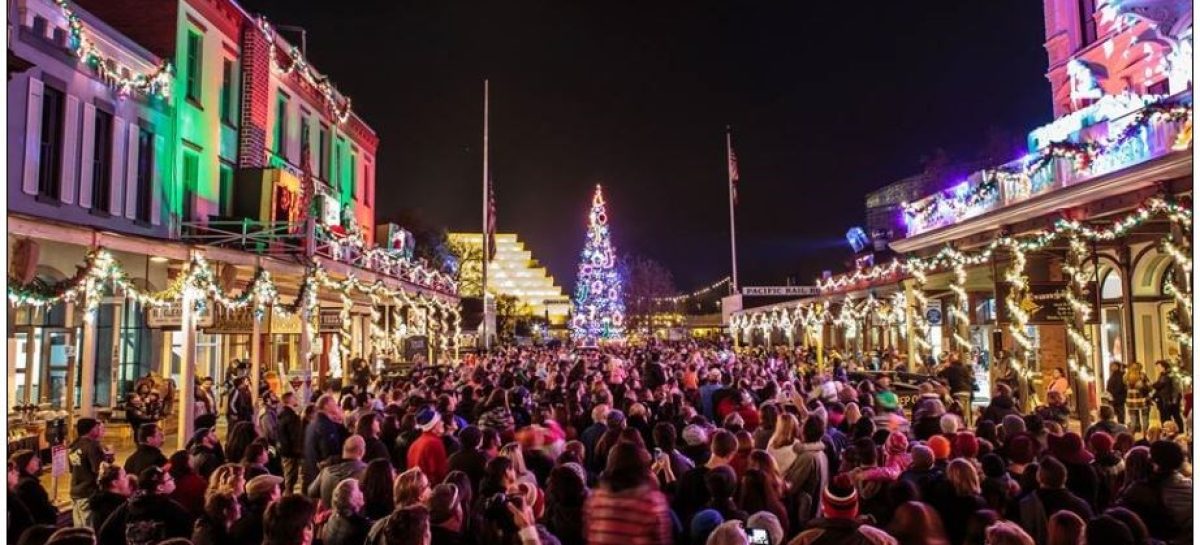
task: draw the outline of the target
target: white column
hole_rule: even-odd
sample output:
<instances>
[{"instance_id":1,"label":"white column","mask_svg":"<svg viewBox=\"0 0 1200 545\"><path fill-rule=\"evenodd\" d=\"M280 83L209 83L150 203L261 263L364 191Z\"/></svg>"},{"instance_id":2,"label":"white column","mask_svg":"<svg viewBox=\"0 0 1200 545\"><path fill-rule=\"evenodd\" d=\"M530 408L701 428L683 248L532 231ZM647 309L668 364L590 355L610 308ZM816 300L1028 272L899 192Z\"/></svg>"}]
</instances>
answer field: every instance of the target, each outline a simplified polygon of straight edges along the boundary
<instances>
[{"instance_id":1,"label":"white column","mask_svg":"<svg viewBox=\"0 0 1200 545\"><path fill-rule=\"evenodd\" d=\"M77 307L73 310L82 313L82 336L77 368L80 376L80 401L77 413L82 417L95 417L95 410L94 406L95 394L96 351L97 345L96 326L99 310L94 313L89 313L86 307L81 311ZM68 377L69 381L66 386L67 397L73 400L74 394L74 377ZM66 407L70 406L69 401Z\"/></svg>"},{"instance_id":2,"label":"white column","mask_svg":"<svg viewBox=\"0 0 1200 545\"><path fill-rule=\"evenodd\" d=\"M299 351L300 366L302 374L303 385L297 393L301 397L300 402L302 406L308 404L311 397L312 386L311 383L313 374L311 356L310 356L312 349L311 342L311 320L305 314L307 313L302 311L300 320ZM312 309L312 312L319 312L319 307Z\"/></svg>"},{"instance_id":3,"label":"white column","mask_svg":"<svg viewBox=\"0 0 1200 545\"><path fill-rule=\"evenodd\" d=\"M197 334L195 305L197 301L197 295L193 290L185 289L182 297L181 328L179 333L181 337L180 371L179 378L180 407L178 413L178 419L177 436L179 449L184 449L194 430L195 372L195 361Z\"/></svg>"},{"instance_id":4,"label":"white column","mask_svg":"<svg viewBox=\"0 0 1200 545\"><path fill-rule=\"evenodd\" d=\"M252 320L252 329L250 337L250 374L251 390L256 399L260 390L261 362L262 357L261 350L262 329L261 320ZM286 377L280 377L281 381L286 381ZM266 312L273 313L273 308Z\"/></svg>"}]
</instances>

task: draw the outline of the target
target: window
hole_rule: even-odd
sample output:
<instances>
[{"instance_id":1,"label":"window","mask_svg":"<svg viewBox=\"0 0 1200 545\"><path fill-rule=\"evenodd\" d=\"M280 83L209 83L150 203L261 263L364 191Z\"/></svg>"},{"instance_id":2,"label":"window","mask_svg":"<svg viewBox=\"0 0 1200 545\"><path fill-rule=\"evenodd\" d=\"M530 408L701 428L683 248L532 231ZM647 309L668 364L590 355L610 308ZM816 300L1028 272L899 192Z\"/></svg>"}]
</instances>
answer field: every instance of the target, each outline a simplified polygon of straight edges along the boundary
<instances>
[{"instance_id":1,"label":"window","mask_svg":"<svg viewBox=\"0 0 1200 545\"><path fill-rule=\"evenodd\" d=\"M234 189L233 180L233 167L226 163L222 162L219 167L220 214L225 217L233 217L233 212Z\"/></svg>"},{"instance_id":2,"label":"window","mask_svg":"<svg viewBox=\"0 0 1200 545\"><path fill-rule=\"evenodd\" d=\"M349 182L351 199L356 198L358 192L357 189L357 165L357 156L352 150L349 160Z\"/></svg>"},{"instance_id":3,"label":"window","mask_svg":"<svg viewBox=\"0 0 1200 545\"><path fill-rule=\"evenodd\" d=\"M219 107L221 120L230 125L236 125L234 118L234 110L235 98L234 93L235 87L234 80L235 76L234 61L230 59L223 59L223 66L222 85L221 90Z\"/></svg>"},{"instance_id":4,"label":"window","mask_svg":"<svg viewBox=\"0 0 1200 545\"><path fill-rule=\"evenodd\" d=\"M32 24L32 29L35 35L45 38L47 35L48 20L40 15L35 15Z\"/></svg>"},{"instance_id":5,"label":"window","mask_svg":"<svg viewBox=\"0 0 1200 545\"><path fill-rule=\"evenodd\" d=\"M63 112L64 94L59 90L45 85L43 95L39 159L38 195L56 200L60 198L61 180L61 153L63 141Z\"/></svg>"},{"instance_id":6,"label":"window","mask_svg":"<svg viewBox=\"0 0 1200 545\"><path fill-rule=\"evenodd\" d=\"M341 169L341 158L342 144L340 139L334 140L333 161L331 176L331 185L336 188L341 189L342 174Z\"/></svg>"},{"instance_id":7,"label":"window","mask_svg":"<svg viewBox=\"0 0 1200 545\"><path fill-rule=\"evenodd\" d=\"M1096 10L1095 4L1095 0L1078 0L1079 17L1080 17L1081 42L1080 47L1084 47L1096 41L1097 37L1097 29L1094 14Z\"/></svg>"},{"instance_id":8,"label":"window","mask_svg":"<svg viewBox=\"0 0 1200 545\"><path fill-rule=\"evenodd\" d=\"M280 92L277 101L274 141L276 154L282 157L286 157L286 149L285 140L287 132L287 125L286 127L288 96Z\"/></svg>"},{"instance_id":9,"label":"window","mask_svg":"<svg viewBox=\"0 0 1200 545\"><path fill-rule=\"evenodd\" d=\"M1147 84L1146 90L1147 94L1156 95L1170 95L1169 86L1169 80L1164 78L1152 84Z\"/></svg>"},{"instance_id":10,"label":"window","mask_svg":"<svg viewBox=\"0 0 1200 545\"><path fill-rule=\"evenodd\" d=\"M112 132L113 118L111 113L97 109L95 115L95 132L92 165L93 210L101 212L109 212L112 194L112 174L111 170L112 162L113 137Z\"/></svg>"},{"instance_id":11,"label":"window","mask_svg":"<svg viewBox=\"0 0 1200 545\"><path fill-rule=\"evenodd\" d=\"M143 222L151 222L153 201L154 135L142 126L138 133L138 159L136 180L137 180L136 220Z\"/></svg>"},{"instance_id":12,"label":"window","mask_svg":"<svg viewBox=\"0 0 1200 545\"><path fill-rule=\"evenodd\" d=\"M373 189L372 180L372 173L369 163L364 166L364 204L367 206L371 206Z\"/></svg>"},{"instance_id":13,"label":"window","mask_svg":"<svg viewBox=\"0 0 1200 545\"><path fill-rule=\"evenodd\" d=\"M198 185L199 173L199 156L197 152L190 149L185 149L183 153L182 169L183 179L183 190L181 208L181 221L186 222L193 221L192 213L194 204L193 202L196 189Z\"/></svg>"},{"instance_id":14,"label":"window","mask_svg":"<svg viewBox=\"0 0 1200 545\"><path fill-rule=\"evenodd\" d=\"M321 124L318 133L318 139L317 144L318 156L317 169L319 177L326 178L327 181L332 182L332 177L329 171L328 151L329 139L329 128L326 124Z\"/></svg>"},{"instance_id":15,"label":"window","mask_svg":"<svg viewBox=\"0 0 1200 545\"><path fill-rule=\"evenodd\" d=\"M186 59L187 63L186 72L186 97L198 105L201 101L201 75L202 53L202 36L196 32L188 31L186 47Z\"/></svg>"},{"instance_id":16,"label":"window","mask_svg":"<svg viewBox=\"0 0 1200 545\"><path fill-rule=\"evenodd\" d=\"M310 119L308 115L303 115L301 119L301 133L300 137L301 149L301 153L300 162L303 164L308 161L306 167L310 169L312 168L311 162L313 158L311 154L310 129Z\"/></svg>"}]
</instances>

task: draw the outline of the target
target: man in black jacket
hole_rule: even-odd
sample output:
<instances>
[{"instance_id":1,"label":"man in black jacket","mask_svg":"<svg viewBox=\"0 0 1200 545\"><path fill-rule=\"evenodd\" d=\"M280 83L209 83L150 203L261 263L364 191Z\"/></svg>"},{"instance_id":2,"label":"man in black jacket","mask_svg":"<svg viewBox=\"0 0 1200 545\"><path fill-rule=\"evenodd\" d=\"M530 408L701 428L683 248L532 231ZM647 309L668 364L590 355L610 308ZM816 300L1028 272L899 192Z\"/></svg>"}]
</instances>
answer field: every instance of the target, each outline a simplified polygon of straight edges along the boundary
<instances>
[{"instance_id":1,"label":"man in black jacket","mask_svg":"<svg viewBox=\"0 0 1200 545\"><path fill-rule=\"evenodd\" d=\"M72 502L72 518L74 527L85 527L90 514L89 500L99 489L97 482L100 463L109 460L109 456L100 445L99 440L104 434L104 424L95 419L85 417L79 419L76 423L77 438L68 449L68 458L70 469L70 495Z\"/></svg>"},{"instance_id":2,"label":"man in black jacket","mask_svg":"<svg viewBox=\"0 0 1200 545\"><path fill-rule=\"evenodd\" d=\"M973 411L971 407L971 400L973 396L974 378L971 369L963 363L957 353L950 356L949 364L936 375L946 382L953 398L959 402L962 407L967 426L973 425L972 419Z\"/></svg>"},{"instance_id":3,"label":"man in black jacket","mask_svg":"<svg viewBox=\"0 0 1200 545\"><path fill-rule=\"evenodd\" d=\"M278 454L281 459L283 468L283 489L288 493L292 493L299 479L300 466L303 455L304 429L302 418L298 411L298 401L294 392L287 392L282 396L278 424Z\"/></svg>"},{"instance_id":4,"label":"man in black jacket","mask_svg":"<svg viewBox=\"0 0 1200 545\"><path fill-rule=\"evenodd\" d=\"M1125 372L1123 364L1119 361L1112 361L1110 369L1110 376L1106 383L1106 391L1110 398L1110 403L1115 413L1118 423L1125 424L1125 408L1128 391L1128 387L1125 380Z\"/></svg>"},{"instance_id":5,"label":"man in black jacket","mask_svg":"<svg viewBox=\"0 0 1200 545\"><path fill-rule=\"evenodd\" d=\"M142 471L152 466L163 467L168 461L160 449L165 437L157 423L146 423L137 428L136 440L138 445L134 453L127 458L123 466L128 475L140 475Z\"/></svg>"},{"instance_id":6,"label":"man in black jacket","mask_svg":"<svg viewBox=\"0 0 1200 545\"><path fill-rule=\"evenodd\" d=\"M317 412L312 421L306 427L304 439L301 477L302 489L305 491L318 474L321 467L329 458L339 456L345 439L348 434L342 424L342 412L333 395L321 395L316 404Z\"/></svg>"},{"instance_id":7,"label":"man in black jacket","mask_svg":"<svg viewBox=\"0 0 1200 545\"><path fill-rule=\"evenodd\" d=\"M193 525L191 518L180 504L168 497L175 489L174 479L162 468L152 466L139 474L137 491L102 524L97 542L107 545L152 545L171 538L190 538Z\"/></svg>"}]
</instances>

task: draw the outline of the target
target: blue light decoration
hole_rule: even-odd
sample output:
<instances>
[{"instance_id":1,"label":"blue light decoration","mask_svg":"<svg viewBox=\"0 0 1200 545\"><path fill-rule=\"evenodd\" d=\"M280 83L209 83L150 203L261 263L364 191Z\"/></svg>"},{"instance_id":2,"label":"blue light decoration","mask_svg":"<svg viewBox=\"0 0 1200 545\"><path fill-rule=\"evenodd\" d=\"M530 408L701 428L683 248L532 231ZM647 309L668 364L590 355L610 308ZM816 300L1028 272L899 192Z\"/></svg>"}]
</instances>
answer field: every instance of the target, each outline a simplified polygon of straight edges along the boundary
<instances>
[{"instance_id":1,"label":"blue light decoration","mask_svg":"<svg viewBox=\"0 0 1200 545\"><path fill-rule=\"evenodd\" d=\"M866 248L870 246L870 241L865 232L861 227L852 227L846 234L846 239L853 250L856 254L861 252Z\"/></svg>"},{"instance_id":2,"label":"blue light decoration","mask_svg":"<svg viewBox=\"0 0 1200 545\"><path fill-rule=\"evenodd\" d=\"M620 341L624 339L625 310L623 300L623 285L616 269L615 253L611 243L605 202L601 187L597 185L593 199L585 245L580 258L574 301L574 315L571 326L573 340L586 345L606 341Z\"/></svg>"}]
</instances>

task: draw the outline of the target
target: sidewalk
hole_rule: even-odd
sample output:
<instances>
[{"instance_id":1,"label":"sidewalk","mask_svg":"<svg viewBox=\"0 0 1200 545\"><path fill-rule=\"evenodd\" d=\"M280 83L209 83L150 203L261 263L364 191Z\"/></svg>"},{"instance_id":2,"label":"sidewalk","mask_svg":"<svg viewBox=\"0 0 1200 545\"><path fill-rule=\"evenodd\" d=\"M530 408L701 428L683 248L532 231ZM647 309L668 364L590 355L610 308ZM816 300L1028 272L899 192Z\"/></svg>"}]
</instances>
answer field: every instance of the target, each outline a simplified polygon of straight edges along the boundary
<instances>
[{"instance_id":1,"label":"sidewalk","mask_svg":"<svg viewBox=\"0 0 1200 545\"><path fill-rule=\"evenodd\" d=\"M44 468L40 481L47 491L52 502L64 511L70 511L70 496L69 492L70 478L70 472L56 479L51 475L51 469L48 463ZM136 445L133 439L112 440L102 440L102 444L112 448L117 463L123 465L125 460L136 450ZM163 455L168 457L178 450L178 435L173 431L164 435ZM223 443L226 437L226 418L218 418L217 432ZM114 422L113 426L128 426L128 424Z\"/></svg>"}]
</instances>

